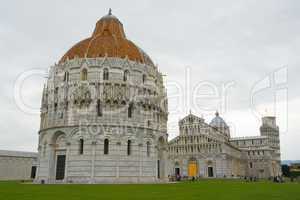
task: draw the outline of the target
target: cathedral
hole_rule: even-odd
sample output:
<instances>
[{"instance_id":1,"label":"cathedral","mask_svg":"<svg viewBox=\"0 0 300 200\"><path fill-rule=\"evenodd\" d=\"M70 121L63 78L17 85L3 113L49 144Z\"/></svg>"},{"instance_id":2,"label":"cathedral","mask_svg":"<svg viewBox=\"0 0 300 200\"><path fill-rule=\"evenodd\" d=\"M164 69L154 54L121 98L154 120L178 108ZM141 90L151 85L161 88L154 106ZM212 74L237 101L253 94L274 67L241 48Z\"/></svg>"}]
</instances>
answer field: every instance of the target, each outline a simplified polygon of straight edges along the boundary
<instances>
[{"instance_id":1,"label":"cathedral","mask_svg":"<svg viewBox=\"0 0 300 200\"><path fill-rule=\"evenodd\" d=\"M259 178L264 179L281 175L280 150L279 129L276 125L276 121L275 117L264 117L262 120L263 123L260 129L260 136L237 138L231 138L229 127L224 120L220 117L218 111L210 123L206 123L204 119L191 114L179 121L179 127L180 135L169 142L168 146L169 172L174 176L188 177L221 178L232 177L230 178L247 177Z\"/></svg>"},{"instance_id":2,"label":"cathedral","mask_svg":"<svg viewBox=\"0 0 300 200\"><path fill-rule=\"evenodd\" d=\"M274 117L264 117L260 132L262 136L242 138L231 138L229 128L224 120L216 112L216 116L209 124L203 119L191 114L179 121L180 135L168 142L167 124L168 120L168 105L166 89L163 83L163 75L145 52L126 37L123 26L119 19L110 12L99 20L91 36L77 43L63 55L58 63L50 67L48 78L43 90L41 109L37 167L35 183L143 183L164 182L175 176L188 177L234 177L251 176L261 178L276 176L280 174L280 154L279 131Z\"/></svg>"}]
</instances>

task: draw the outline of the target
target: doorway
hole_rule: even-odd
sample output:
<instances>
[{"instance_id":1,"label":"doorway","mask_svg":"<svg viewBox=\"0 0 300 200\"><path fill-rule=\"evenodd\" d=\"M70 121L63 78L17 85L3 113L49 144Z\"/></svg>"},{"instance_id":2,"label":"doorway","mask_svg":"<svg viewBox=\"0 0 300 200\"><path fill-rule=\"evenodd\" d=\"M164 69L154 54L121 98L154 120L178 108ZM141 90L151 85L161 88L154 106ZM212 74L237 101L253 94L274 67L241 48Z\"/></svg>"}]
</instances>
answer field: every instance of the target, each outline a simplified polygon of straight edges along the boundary
<instances>
[{"instance_id":1,"label":"doorway","mask_svg":"<svg viewBox=\"0 0 300 200\"><path fill-rule=\"evenodd\" d=\"M180 176L180 168L175 168L175 174L176 178L178 176Z\"/></svg>"},{"instance_id":2,"label":"doorway","mask_svg":"<svg viewBox=\"0 0 300 200\"><path fill-rule=\"evenodd\" d=\"M56 168L56 180L63 180L65 177L65 167L66 155L57 155Z\"/></svg>"},{"instance_id":3,"label":"doorway","mask_svg":"<svg viewBox=\"0 0 300 200\"><path fill-rule=\"evenodd\" d=\"M214 177L213 168L214 167L208 167L208 177Z\"/></svg>"},{"instance_id":4,"label":"doorway","mask_svg":"<svg viewBox=\"0 0 300 200\"><path fill-rule=\"evenodd\" d=\"M188 176L191 177L196 177L197 175L198 168L197 165L196 161L190 161L189 165L188 166Z\"/></svg>"},{"instance_id":5,"label":"doorway","mask_svg":"<svg viewBox=\"0 0 300 200\"><path fill-rule=\"evenodd\" d=\"M31 177L30 175L31 179L35 179L36 175L36 171L37 167L36 166L32 166L31 171Z\"/></svg>"}]
</instances>

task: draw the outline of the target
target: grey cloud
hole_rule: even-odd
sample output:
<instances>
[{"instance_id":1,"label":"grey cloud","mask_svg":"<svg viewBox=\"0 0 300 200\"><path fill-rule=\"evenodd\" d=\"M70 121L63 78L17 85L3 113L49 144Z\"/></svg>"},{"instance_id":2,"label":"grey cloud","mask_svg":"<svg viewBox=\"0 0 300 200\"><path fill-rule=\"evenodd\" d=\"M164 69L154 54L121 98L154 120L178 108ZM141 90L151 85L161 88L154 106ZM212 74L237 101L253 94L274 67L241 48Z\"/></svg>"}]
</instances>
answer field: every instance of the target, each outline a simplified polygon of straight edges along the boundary
<instances>
[{"instance_id":1,"label":"grey cloud","mask_svg":"<svg viewBox=\"0 0 300 200\"><path fill-rule=\"evenodd\" d=\"M113 8L113 13L123 22L127 36L147 52L159 66L160 70L167 75L167 80L175 80L184 86L185 82L184 77L185 68L189 66L191 70L191 91L199 81L208 80L219 86L224 82L235 81L235 86L230 91L230 97L229 113L237 110L252 118L249 108L250 91L254 84L280 67L289 66L289 99L293 102L289 109L292 116L300 111L300 93L298 76L300 72L298 55L300 44L300 16L299 12L300 2L296 0L268 0L260 1L256 0L240 1L236 0L220 1L148 1L144 0L126 1L40 1L36 0L20 1L12 0L1 4L0 21L0 64L2 71L0 75L1 103L3 110L0 114L1 119L0 134L1 139L0 148L36 150L39 116L27 115L18 110L13 100L13 90L14 82L19 74L32 68L46 68L58 61L63 54L73 45L91 34L98 19L107 13L109 7ZM296 154L293 150L297 148L296 141L300 139L298 132L299 128L293 116L289 132L293 134L283 136L284 144L289 146L283 148L283 154L286 159L300 158L300 154ZM29 86L25 89L33 91L26 100L33 99L33 104L39 104L40 92L43 82L38 79L37 84ZM236 124L239 134L258 134L259 121L244 128ZM170 124L176 124L178 117L183 117L189 108L182 107L182 112L170 117ZM259 103L271 103L270 94ZM190 108L200 115L200 111ZM172 130L171 136L177 134Z\"/></svg>"}]
</instances>

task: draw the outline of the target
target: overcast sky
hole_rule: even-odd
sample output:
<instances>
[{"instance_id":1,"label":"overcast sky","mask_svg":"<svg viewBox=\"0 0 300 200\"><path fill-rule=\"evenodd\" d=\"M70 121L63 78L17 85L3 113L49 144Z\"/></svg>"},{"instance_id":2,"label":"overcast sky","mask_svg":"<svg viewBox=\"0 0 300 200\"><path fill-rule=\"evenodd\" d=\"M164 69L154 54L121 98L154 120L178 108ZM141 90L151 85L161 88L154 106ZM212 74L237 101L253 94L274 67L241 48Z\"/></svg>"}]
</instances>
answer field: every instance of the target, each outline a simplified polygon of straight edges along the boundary
<instances>
[{"instance_id":1,"label":"overcast sky","mask_svg":"<svg viewBox=\"0 0 300 200\"><path fill-rule=\"evenodd\" d=\"M259 135L260 117L266 114L271 115L276 114L281 131L281 139L282 159L300 159L300 125L299 121L300 105L299 75L300 29L300 0L247 0L174 1L146 1L142 0L130 1L86 1L65 1L53 0L49 1L29 0L24 1L10 0L1 3L0 12L0 93L0 149L36 151L38 142L39 114L29 114L18 107L14 97L15 82L25 72L34 69L45 70L59 60L70 47L79 41L90 36L97 21L112 8L114 13L123 23L127 37L148 53L164 74L169 96L169 134L171 139L178 134L178 119L183 118L191 110L193 114L204 117L207 123L211 120L216 110L220 111L221 115L231 127L231 135L235 137ZM23 81L21 92L22 99L27 106L38 109L40 105L42 88L45 79L38 74L27 78Z\"/></svg>"}]
</instances>

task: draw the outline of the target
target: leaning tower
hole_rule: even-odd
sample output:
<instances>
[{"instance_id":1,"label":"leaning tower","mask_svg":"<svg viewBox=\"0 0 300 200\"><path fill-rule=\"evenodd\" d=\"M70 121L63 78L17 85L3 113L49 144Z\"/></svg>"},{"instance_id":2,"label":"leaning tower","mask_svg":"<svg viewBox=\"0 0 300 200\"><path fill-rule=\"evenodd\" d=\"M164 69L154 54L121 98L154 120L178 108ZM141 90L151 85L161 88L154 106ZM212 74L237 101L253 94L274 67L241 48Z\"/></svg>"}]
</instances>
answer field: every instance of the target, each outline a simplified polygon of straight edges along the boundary
<instances>
[{"instance_id":1,"label":"leaning tower","mask_svg":"<svg viewBox=\"0 0 300 200\"><path fill-rule=\"evenodd\" d=\"M260 128L261 136L266 136L269 138L268 141L269 144L272 148L280 150L280 141L279 132L279 128L276 124L276 117L272 117L268 116L262 118L262 124Z\"/></svg>"},{"instance_id":2,"label":"leaning tower","mask_svg":"<svg viewBox=\"0 0 300 200\"><path fill-rule=\"evenodd\" d=\"M111 12L99 20L91 36L81 41L75 45L63 56L59 62L50 68L48 79L43 92L41 111L41 122L39 134L39 161L36 182L55 183L97 183L142 182L153 182L165 180L166 176L167 125L168 115L166 90L163 83L163 76L146 53L126 37L122 23Z\"/></svg>"},{"instance_id":3,"label":"leaning tower","mask_svg":"<svg viewBox=\"0 0 300 200\"><path fill-rule=\"evenodd\" d=\"M266 136L268 141L268 145L271 151L270 152L270 160L271 160L269 164L272 177L273 176L277 176L281 175L281 162L280 143L280 137L279 128L276 123L276 117L268 116L262 118L262 124L260 128L261 137L262 136Z\"/></svg>"}]
</instances>

